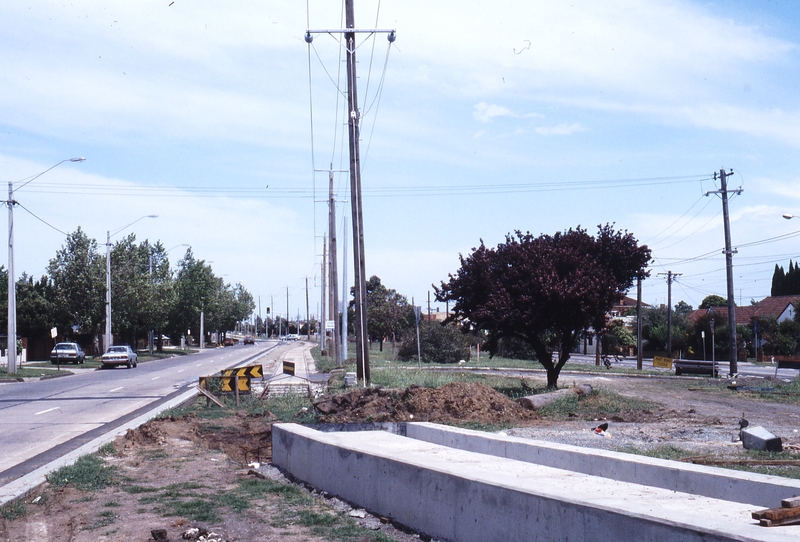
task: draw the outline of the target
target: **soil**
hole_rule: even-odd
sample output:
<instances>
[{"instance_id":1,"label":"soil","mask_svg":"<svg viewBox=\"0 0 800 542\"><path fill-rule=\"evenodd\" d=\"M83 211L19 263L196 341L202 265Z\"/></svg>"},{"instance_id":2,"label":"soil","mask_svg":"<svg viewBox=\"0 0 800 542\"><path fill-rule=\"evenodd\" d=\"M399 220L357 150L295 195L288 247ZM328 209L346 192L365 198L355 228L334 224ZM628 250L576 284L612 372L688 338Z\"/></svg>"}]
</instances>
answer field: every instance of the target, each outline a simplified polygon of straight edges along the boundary
<instances>
[{"instance_id":1,"label":"soil","mask_svg":"<svg viewBox=\"0 0 800 542\"><path fill-rule=\"evenodd\" d=\"M194 415L154 420L114 441L115 452L105 459L118 470L119 482L101 490L87 491L45 484L23 499L27 514L17 519L0 518L0 541L58 540L71 542L181 540L201 539L193 529L207 533L205 540L227 541L327 541L326 534L304 525L283 497L272 493L249 498L250 507L242 511L233 511L223 498L236 493L244 481L265 477L285 481L279 471L270 466L272 416L239 414L217 419L202 418ZM760 425L782 438L785 445L800 446L800 406L762 401L754 394L710 387L708 379L607 377L584 375L567 377L600 389L614 391L626 397L649 402L647 406L594 416L590 414L566 412L560 419L546 418L524 409L504 395L482 384L454 383L435 389L413 387L403 390L355 389L343 394L325 397L316 403L320 420L327 423L425 421L503 428L507 434L610 449L647 448L672 444L701 453L741 454L743 449L737 438L740 420L745 417L750 425ZM373 540L375 531L398 541L420 540L420 536L304 487L303 491L318 498L311 511L351 518L366 528L350 540L365 542ZM190 503L204 499L217 503L217 518L198 519L184 508L175 508L176 503ZM603 437L592 429L603 422L610 424ZM739 385L767 386L771 383L761 379ZM541 386L537 376L525 378L528 383Z\"/></svg>"}]
</instances>

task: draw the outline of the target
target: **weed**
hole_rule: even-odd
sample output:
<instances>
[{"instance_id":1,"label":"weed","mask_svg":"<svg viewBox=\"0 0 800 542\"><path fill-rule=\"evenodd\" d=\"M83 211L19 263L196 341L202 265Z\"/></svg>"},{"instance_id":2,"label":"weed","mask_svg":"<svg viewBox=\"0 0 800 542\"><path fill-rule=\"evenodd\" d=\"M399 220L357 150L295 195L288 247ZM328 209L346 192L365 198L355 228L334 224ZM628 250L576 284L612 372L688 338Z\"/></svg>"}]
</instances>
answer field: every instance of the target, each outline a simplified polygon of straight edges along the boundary
<instances>
[{"instance_id":1,"label":"weed","mask_svg":"<svg viewBox=\"0 0 800 542\"><path fill-rule=\"evenodd\" d=\"M131 494L147 493L154 492L158 491L158 489L137 485L131 485L129 486L123 486L123 490Z\"/></svg>"},{"instance_id":2,"label":"weed","mask_svg":"<svg viewBox=\"0 0 800 542\"><path fill-rule=\"evenodd\" d=\"M678 460L697 455L695 452L672 445L662 445L653 448L645 449L641 449L634 446L628 446L620 448L616 451L649 457L671 460Z\"/></svg>"},{"instance_id":3,"label":"weed","mask_svg":"<svg viewBox=\"0 0 800 542\"><path fill-rule=\"evenodd\" d=\"M117 455L117 451L113 442L108 442L99 447L97 452L99 456L106 457Z\"/></svg>"},{"instance_id":4,"label":"weed","mask_svg":"<svg viewBox=\"0 0 800 542\"><path fill-rule=\"evenodd\" d=\"M63 467L48 475L47 479L52 485L62 487L70 484L83 491L102 489L116 483L116 468L107 465L103 459L96 455L85 455L78 458L75 464Z\"/></svg>"},{"instance_id":5,"label":"weed","mask_svg":"<svg viewBox=\"0 0 800 542\"><path fill-rule=\"evenodd\" d=\"M23 517L27 514L27 509L24 503L17 500L8 503L0 507L0 516L7 520L11 521Z\"/></svg>"},{"instance_id":6,"label":"weed","mask_svg":"<svg viewBox=\"0 0 800 542\"><path fill-rule=\"evenodd\" d=\"M107 507L117 507L121 506L119 502L115 501L109 501L102 506Z\"/></svg>"},{"instance_id":7,"label":"weed","mask_svg":"<svg viewBox=\"0 0 800 542\"><path fill-rule=\"evenodd\" d=\"M188 500L182 500L178 499L166 500L160 511L163 516L180 516L195 521L200 522L215 523L221 520L217 512L215 504L209 500L204 498L195 498Z\"/></svg>"},{"instance_id":8,"label":"weed","mask_svg":"<svg viewBox=\"0 0 800 542\"><path fill-rule=\"evenodd\" d=\"M216 498L216 502L227 507L236 513L240 513L250 508L250 502L241 496L233 492L229 492L220 492Z\"/></svg>"},{"instance_id":9,"label":"weed","mask_svg":"<svg viewBox=\"0 0 800 542\"><path fill-rule=\"evenodd\" d=\"M541 416L546 418L563 419L575 417L590 420L606 417L626 411L652 410L658 408L659 404L625 396L609 390L601 389L596 389L591 395L579 397L577 395L562 397L558 399L553 403L542 408L538 411Z\"/></svg>"},{"instance_id":10,"label":"weed","mask_svg":"<svg viewBox=\"0 0 800 542\"><path fill-rule=\"evenodd\" d=\"M82 530L93 530L111 525L116 520L117 516L113 511L105 511L98 514L99 519L93 523L82 528Z\"/></svg>"}]
</instances>

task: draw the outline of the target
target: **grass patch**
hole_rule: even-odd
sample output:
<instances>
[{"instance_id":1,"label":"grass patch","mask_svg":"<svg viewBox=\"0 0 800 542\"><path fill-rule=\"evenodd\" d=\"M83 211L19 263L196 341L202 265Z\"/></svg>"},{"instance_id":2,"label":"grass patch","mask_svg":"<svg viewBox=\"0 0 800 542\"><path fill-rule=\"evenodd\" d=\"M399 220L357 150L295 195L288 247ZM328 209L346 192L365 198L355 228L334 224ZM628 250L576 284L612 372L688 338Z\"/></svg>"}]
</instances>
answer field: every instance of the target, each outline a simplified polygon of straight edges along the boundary
<instances>
[{"instance_id":1,"label":"grass patch","mask_svg":"<svg viewBox=\"0 0 800 542\"><path fill-rule=\"evenodd\" d=\"M654 410L660 406L656 403L628 397L609 390L601 389L596 389L591 395L582 397L572 396L561 397L553 403L542 408L538 411L541 416L545 418L560 419L577 418L589 420L611 416L626 411Z\"/></svg>"},{"instance_id":2,"label":"grass patch","mask_svg":"<svg viewBox=\"0 0 800 542\"><path fill-rule=\"evenodd\" d=\"M60 468L47 476L47 480L55 486L61 487L71 485L81 490L98 490L113 485L117 482L116 469L106 464L105 460L96 455L83 455L74 464Z\"/></svg>"},{"instance_id":3,"label":"grass patch","mask_svg":"<svg viewBox=\"0 0 800 542\"><path fill-rule=\"evenodd\" d=\"M670 460L679 460L698 455L697 453L689 450L672 445L663 445L648 449L642 449L632 446L621 447L616 451L655 458Z\"/></svg>"},{"instance_id":4,"label":"grass patch","mask_svg":"<svg viewBox=\"0 0 800 542\"><path fill-rule=\"evenodd\" d=\"M27 513L27 509L24 503L18 500L15 500L0 507L0 516L7 520L12 521L24 517Z\"/></svg>"},{"instance_id":5,"label":"grass patch","mask_svg":"<svg viewBox=\"0 0 800 542\"><path fill-rule=\"evenodd\" d=\"M116 455L117 451L113 441L112 442L108 442L104 444L98 449L97 453L102 457L107 457Z\"/></svg>"},{"instance_id":6,"label":"grass patch","mask_svg":"<svg viewBox=\"0 0 800 542\"><path fill-rule=\"evenodd\" d=\"M221 521L221 519L217 512L217 508L214 502L207 498L196 497L188 500L176 499L168 500L159 510L162 516L180 516L198 522L215 523Z\"/></svg>"},{"instance_id":7,"label":"grass patch","mask_svg":"<svg viewBox=\"0 0 800 542\"><path fill-rule=\"evenodd\" d=\"M89 525L82 527L82 530L93 530L111 525L116 520L117 516L114 511L104 511L98 514L98 519L93 523Z\"/></svg>"}]
</instances>

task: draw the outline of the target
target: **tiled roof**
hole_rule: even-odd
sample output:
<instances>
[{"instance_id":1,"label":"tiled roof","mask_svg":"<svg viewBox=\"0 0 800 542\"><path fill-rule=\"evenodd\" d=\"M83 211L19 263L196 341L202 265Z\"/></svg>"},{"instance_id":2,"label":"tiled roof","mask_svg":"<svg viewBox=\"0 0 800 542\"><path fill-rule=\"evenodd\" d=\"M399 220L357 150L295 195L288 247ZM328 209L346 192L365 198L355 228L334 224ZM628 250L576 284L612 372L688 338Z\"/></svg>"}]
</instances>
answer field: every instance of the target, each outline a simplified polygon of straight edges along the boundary
<instances>
[{"instance_id":1,"label":"tiled roof","mask_svg":"<svg viewBox=\"0 0 800 542\"><path fill-rule=\"evenodd\" d=\"M750 325L753 319L757 317L762 318L776 318L782 314L789 306L800 301L800 296L769 296L753 305L737 306L735 310L736 321L737 325ZM695 322L708 311L705 309L698 309L689 314L689 321ZM727 319L727 307L714 307L712 310L714 314Z\"/></svg>"}]
</instances>

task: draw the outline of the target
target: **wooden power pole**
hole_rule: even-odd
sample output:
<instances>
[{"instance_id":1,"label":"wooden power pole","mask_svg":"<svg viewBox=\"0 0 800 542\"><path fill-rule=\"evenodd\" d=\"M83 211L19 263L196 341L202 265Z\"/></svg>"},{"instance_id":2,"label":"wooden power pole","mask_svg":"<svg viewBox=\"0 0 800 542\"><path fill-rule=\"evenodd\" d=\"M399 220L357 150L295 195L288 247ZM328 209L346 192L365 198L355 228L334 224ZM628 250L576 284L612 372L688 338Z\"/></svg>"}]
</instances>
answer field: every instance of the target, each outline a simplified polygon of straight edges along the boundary
<instances>
[{"instance_id":1,"label":"wooden power pole","mask_svg":"<svg viewBox=\"0 0 800 542\"><path fill-rule=\"evenodd\" d=\"M389 42L394 42L397 36L394 29L356 29L353 0L345 0L345 29L306 30L305 41L310 44L313 39L313 34L322 33L328 34L343 33L346 56L347 97L348 105L349 166L353 233L354 285L354 319L357 377L366 386L370 381L366 304L366 281L360 164L359 142L360 118L357 95L356 58L356 33L374 34L379 33L387 33Z\"/></svg>"}]
</instances>

